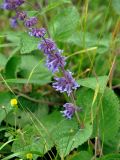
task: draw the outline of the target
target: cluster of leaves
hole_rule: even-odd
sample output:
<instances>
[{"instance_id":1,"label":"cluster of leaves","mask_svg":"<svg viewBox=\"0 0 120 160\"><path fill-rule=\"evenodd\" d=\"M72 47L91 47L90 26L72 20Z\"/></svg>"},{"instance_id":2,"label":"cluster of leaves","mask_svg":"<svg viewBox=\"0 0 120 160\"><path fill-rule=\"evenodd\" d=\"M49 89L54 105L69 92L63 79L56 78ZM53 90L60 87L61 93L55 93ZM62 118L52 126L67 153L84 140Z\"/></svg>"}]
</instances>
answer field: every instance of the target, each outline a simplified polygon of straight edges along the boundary
<instances>
[{"instance_id":1,"label":"cluster of leaves","mask_svg":"<svg viewBox=\"0 0 120 160\"><path fill-rule=\"evenodd\" d=\"M51 83L53 79L52 73L49 72L45 66L43 53L37 50L37 46L39 40L29 36L21 24L16 30L12 30L9 26L8 19L11 13L7 11L0 11L1 15L0 19L2 23L0 25L2 32L0 32L0 122L1 126L0 131L0 153L1 159L5 160L15 158L27 159L27 154L31 153L34 160L41 156L44 159L53 159L82 160L98 159L99 160L120 160L119 150L120 152L120 135L119 96L120 98L119 89L120 78L119 69L120 64L119 51L119 25L120 5L119 0L106 1L101 3L101 0L90 1L54 0L36 2L32 0L31 2L32 6L27 5L23 6L23 10L30 10L28 12L30 16L38 16L40 24L39 25L47 27L50 35L61 49L64 49L64 55L67 56L67 68L69 68L75 73L75 77L80 85L81 86L75 94L76 96L76 102L78 106L82 107L82 111L79 114L84 127L82 128L78 125L75 116L72 120L67 120L59 114L63 104L69 100L65 95L61 95L53 90L51 86ZM10 100L13 98L17 98L19 103L17 109L16 109L10 105Z\"/></svg>"}]
</instances>

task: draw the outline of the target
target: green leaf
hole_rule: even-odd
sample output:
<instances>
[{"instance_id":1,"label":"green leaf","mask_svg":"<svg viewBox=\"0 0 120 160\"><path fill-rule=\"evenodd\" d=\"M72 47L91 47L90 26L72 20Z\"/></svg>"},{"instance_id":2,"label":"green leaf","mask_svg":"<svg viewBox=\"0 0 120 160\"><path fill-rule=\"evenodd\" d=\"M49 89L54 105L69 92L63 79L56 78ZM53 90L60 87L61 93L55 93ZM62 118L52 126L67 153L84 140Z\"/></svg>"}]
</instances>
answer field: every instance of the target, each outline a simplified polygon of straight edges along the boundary
<instances>
[{"instance_id":1,"label":"green leaf","mask_svg":"<svg viewBox=\"0 0 120 160\"><path fill-rule=\"evenodd\" d=\"M99 112L99 116L100 122L99 126L100 136L103 141L107 142L112 139L117 135L119 127L119 119L120 121L119 114L119 101L117 97L114 92L110 89L107 88L105 91L102 101L102 105Z\"/></svg>"},{"instance_id":2,"label":"green leaf","mask_svg":"<svg viewBox=\"0 0 120 160\"><path fill-rule=\"evenodd\" d=\"M37 54L33 55L29 55L30 54L26 55L14 55L10 57L6 65L5 72L5 77L4 77L6 82L8 83L12 83L12 84L16 83L21 84L29 83L33 84L44 85L50 83L51 81L52 74L51 73L45 66L45 65L42 58L42 60L38 60L41 59L41 56ZM18 76L18 75L22 78L17 78ZM3 82L2 79L0 82Z\"/></svg>"},{"instance_id":3,"label":"green leaf","mask_svg":"<svg viewBox=\"0 0 120 160\"><path fill-rule=\"evenodd\" d=\"M51 10L56 8L65 3L71 3L71 1L69 0L59 0L56 2L57 1L52 2L54 1L52 0L53 1L44 8L42 10L40 13L41 14L43 14Z\"/></svg>"},{"instance_id":4,"label":"green leaf","mask_svg":"<svg viewBox=\"0 0 120 160\"><path fill-rule=\"evenodd\" d=\"M96 79L95 77L91 77L83 79L78 80L78 84L80 84L82 86L93 89L94 91L98 86L99 88L99 92L103 93L106 87L108 79L108 76L100 76Z\"/></svg>"},{"instance_id":5,"label":"green leaf","mask_svg":"<svg viewBox=\"0 0 120 160\"><path fill-rule=\"evenodd\" d=\"M94 91L90 89L84 88L83 88L77 91L77 101L76 99L77 106L81 107L82 109L81 114L80 112L81 118L84 122L84 123L87 122L92 122L96 115L97 106L100 98L98 97L97 95L96 100L93 105L92 107L92 105L94 97Z\"/></svg>"},{"instance_id":6,"label":"green leaf","mask_svg":"<svg viewBox=\"0 0 120 160\"><path fill-rule=\"evenodd\" d=\"M24 157L22 158L26 159L26 155L30 152L26 151L20 151L22 152L17 152L8 156L7 156L1 160L9 160L13 158L20 157ZM33 155L33 160L36 160L37 157L40 156L42 156L40 152L36 151L31 151L30 153L34 154ZM35 155L39 155L37 156Z\"/></svg>"},{"instance_id":7,"label":"green leaf","mask_svg":"<svg viewBox=\"0 0 120 160\"><path fill-rule=\"evenodd\" d=\"M0 70L4 68L6 64L7 60L6 56L0 53Z\"/></svg>"},{"instance_id":8,"label":"green leaf","mask_svg":"<svg viewBox=\"0 0 120 160\"><path fill-rule=\"evenodd\" d=\"M0 48L13 47L17 46L16 43L8 43L6 44L2 44L1 43Z\"/></svg>"},{"instance_id":9,"label":"green leaf","mask_svg":"<svg viewBox=\"0 0 120 160\"><path fill-rule=\"evenodd\" d=\"M119 160L120 158L120 154L108 154L110 155L106 155L98 159L99 160Z\"/></svg>"},{"instance_id":10,"label":"green leaf","mask_svg":"<svg viewBox=\"0 0 120 160\"><path fill-rule=\"evenodd\" d=\"M44 74L42 77L42 74L39 78L41 79L30 79L28 82L28 79L21 78L13 79L5 79L6 82L10 84L10 83L13 84L25 84L29 83L30 84L34 84L41 85L41 86L51 82L51 81L47 75L46 78ZM0 81L0 82L4 82L2 81Z\"/></svg>"},{"instance_id":11,"label":"green leaf","mask_svg":"<svg viewBox=\"0 0 120 160\"><path fill-rule=\"evenodd\" d=\"M56 112L54 112L54 113L46 117L41 121L35 119L37 118L33 117L33 121L35 122L35 125L27 126L23 129L24 134L24 138L21 133L16 137L17 139L13 144L12 151L14 152L32 150L36 150L40 152L43 155L54 146L56 146L58 152L61 157L65 157L67 155L75 148L82 144L88 140L92 133L92 126L87 123L84 129L80 129L75 119L70 120L70 121L63 118L60 113Z\"/></svg>"},{"instance_id":12,"label":"green leaf","mask_svg":"<svg viewBox=\"0 0 120 160\"><path fill-rule=\"evenodd\" d=\"M58 124L56 129L52 132L54 134L52 135L56 144L56 147L59 154L61 158L62 158L69 154L70 152L71 151L79 146L88 140L92 133L92 127L89 123L85 124L84 123L85 127L84 129L80 129L78 126L77 121L72 119L72 120L68 121L70 120L65 120Z\"/></svg>"},{"instance_id":13,"label":"green leaf","mask_svg":"<svg viewBox=\"0 0 120 160\"><path fill-rule=\"evenodd\" d=\"M21 63L20 67L21 69L19 73L23 79L24 80L19 81L21 82L25 82L25 79L29 79L27 81L27 83L33 83L42 84L40 85L46 84L52 81L51 80L52 75L50 71L46 68L44 63L43 60L44 59L40 60L42 58L39 55L35 54L36 55L22 55L21 59Z\"/></svg>"},{"instance_id":14,"label":"green leaf","mask_svg":"<svg viewBox=\"0 0 120 160\"><path fill-rule=\"evenodd\" d=\"M116 13L120 15L120 1L118 0L112 0L112 5Z\"/></svg>"},{"instance_id":15,"label":"green leaf","mask_svg":"<svg viewBox=\"0 0 120 160\"><path fill-rule=\"evenodd\" d=\"M60 113L54 112L54 113L44 119L44 126L48 129L54 144L55 144L57 150L61 158L62 158L69 154L70 152L71 151L79 146L88 140L92 133L92 126L88 123L83 124L85 125L84 129L80 129L78 125L77 120L74 118L70 120L67 120L63 117L62 117Z\"/></svg>"},{"instance_id":16,"label":"green leaf","mask_svg":"<svg viewBox=\"0 0 120 160\"><path fill-rule=\"evenodd\" d=\"M38 15L39 11L34 11L36 10L32 11L27 11L28 18L29 17L33 17Z\"/></svg>"},{"instance_id":17,"label":"green leaf","mask_svg":"<svg viewBox=\"0 0 120 160\"><path fill-rule=\"evenodd\" d=\"M33 84L44 85L51 82L52 73L48 70L43 61L43 57L41 61L41 56L37 54L33 55L28 54L26 55L20 55L22 56L16 55L12 56L8 61L7 65L6 66L6 79L5 77L6 82L11 83L15 83L22 84L29 83ZM18 75L22 78L17 78L18 76ZM0 82L2 82L1 80Z\"/></svg>"},{"instance_id":18,"label":"green leaf","mask_svg":"<svg viewBox=\"0 0 120 160\"><path fill-rule=\"evenodd\" d=\"M10 57L6 65L5 69L6 75L5 73L6 77L7 78L16 78L17 77L17 73L19 69L19 66L21 62L21 57L18 55L12 55L14 56Z\"/></svg>"},{"instance_id":19,"label":"green leaf","mask_svg":"<svg viewBox=\"0 0 120 160\"><path fill-rule=\"evenodd\" d=\"M75 7L70 7L66 8L62 8L58 14L53 17L50 23L50 29L52 36L55 39L59 41L65 39L71 35L73 34L77 27L79 22L79 13ZM61 26L62 23L62 28Z\"/></svg>"},{"instance_id":20,"label":"green leaf","mask_svg":"<svg viewBox=\"0 0 120 160\"><path fill-rule=\"evenodd\" d=\"M44 117L44 116L48 114L48 106L47 104L39 103L32 102L29 100L23 99L25 98L20 97L19 100L20 104L18 110L17 110L15 115L13 112L10 112L7 116L7 120L10 125L14 126L15 124L15 117L16 119L16 125L22 128L27 124L31 124L32 123L31 119L32 117L29 113L25 112L28 110L39 120ZM43 100L43 96L41 99L41 97L38 99L42 101Z\"/></svg>"},{"instance_id":21,"label":"green leaf","mask_svg":"<svg viewBox=\"0 0 120 160\"><path fill-rule=\"evenodd\" d=\"M10 93L8 92L0 92L0 122L1 124L2 120L4 120L9 112L12 111L13 108L11 107L10 102L10 101L12 97ZM6 120L7 122L7 119Z\"/></svg>"},{"instance_id":22,"label":"green leaf","mask_svg":"<svg viewBox=\"0 0 120 160\"><path fill-rule=\"evenodd\" d=\"M13 42L13 44L16 44L17 46L20 45L20 38L21 32L17 32L19 31L16 32L12 31L14 32L10 31L9 31L4 33L3 33L6 37L8 41Z\"/></svg>"},{"instance_id":23,"label":"green leaf","mask_svg":"<svg viewBox=\"0 0 120 160\"><path fill-rule=\"evenodd\" d=\"M110 36L105 37L104 36L100 42L97 36L97 35L94 34L94 36L92 33L88 32L84 32L75 30L74 32L73 30L74 34L69 34L69 36L67 36L61 39L58 39L58 41L66 43L73 45L75 45L82 48L86 47L87 48L93 47L97 47L96 53L103 54L107 51L109 50L109 42L111 38Z\"/></svg>"},{"instance_id":24,"label":"green leaf","mask_svg":"<svg viewBox=\"0 0 120 160\"><path fill-rule=\"evenodd\" d=\"M70 158L67 160L91 160L92 156L89 152L85 151L80 151L82 152L79 152L74 155Z\"/></svg>"},{"instance_id":25,"label":"green leaf","mask_svg":"<svg viewBox=\"0 0 120 160\"><path fill-rule=\"evenodd\" d=\"M36 37L32 37L27 33L22 33L20 37L21 43L21 50L20 51L22 54L29 53L34 50L38 49L38 47L39 39L35 38Z\"/></svg>"},{"instance_id":26,"label":"green leaf","mask_svg":"<svg viewBox=\"0 0 120 160\"><path fill-rule=\"evenodd\" d=\"M16 137L16 142L15 140L12 146L12 150L14 153L24 151L25 153L25 151L29 153L32 151L36 151L39 152L40 156L42 156L53 147L54 143L53 145L52 138L48 135L50 134L45 132L47 131L45 130L39 126L40 127L32 125L30 125L32 126L28 125L24 127L22 131L23 131L24 134L22 135L21 133L23 132L18 132L18 135ZM35 159L39 156L33 155L34 159ZM19 156L22 158L25 158L24 155Z\"/></svg>"},{"instance_id":27,"label":"green leaf","mask_svg":"<svg viewBox=\"0 0 120 160\"><path fill-rule=\"evenodd\" d=\"M110 69L108 58L108 54L104 54L104 55L101 54L97 56L95 62L95 71L99 77L99 75L107 75L108 72L109 74L109 67Z\"/></svg>"},{"instance_id":28,"label":"green leaf","mask_svg":"<svg viewBox=\"0 0 120 160\"><path fill-rule=\"evenodd\" d=\"M118 134L112 139L107 142L105 142L104 147L104 152L105 156L107 154L118 152L119 152L120 148L120 132L118 132Z\"/></svg>"},{"instance_id":29,"label":"green leaf","mask_svg":"<svg viewBox=\"0 0 120 160\"><path fill-rule=\"evenodd\" d=\"M21 132L18 132L18 136L17 134L16 138L18 140L14 141L14 142L12 146L12 151L16 153L17 152L26 151L30 152L31 150L34 151L38 151L41 155L42 156L52 148L55 144L54 140L53 142L53 137L51 136L51 132L52 134L54 127L55 129L60 120L61 122L61 117L62 116L56 112L48 116L45 116L41 121L34 116L28 113L26 114L29 114L30 119L32 119L31 123L32 122L34 122L30 125L28 125L23 128L22 131L24 134L24 136L22 136ZM22 157L23 159L23 156L19 156Z\"/></svg>"},{"instance_id":30,"label":"green leaf","mask_svg":"<svg viewBox=\"0 0 120 160\"><path fill-rule=\"evenodd\" d=\"M85 89L81 89L77 94L77 105L82 107L83 111L81 113L81 117L84 121L85 122L95 122L93 123L94 127L94 132L93 137L99 136L101 139L103 143L107 143L115 137L116 137L118 132L119 126L119 101L113 91L107 88L104 93L104 94L99 93L96 98L94 105L92 105L93 103L94 92L91 90ZM98 132L99 130L99 134L98 136Z\"/></svg>"}]
</instances>

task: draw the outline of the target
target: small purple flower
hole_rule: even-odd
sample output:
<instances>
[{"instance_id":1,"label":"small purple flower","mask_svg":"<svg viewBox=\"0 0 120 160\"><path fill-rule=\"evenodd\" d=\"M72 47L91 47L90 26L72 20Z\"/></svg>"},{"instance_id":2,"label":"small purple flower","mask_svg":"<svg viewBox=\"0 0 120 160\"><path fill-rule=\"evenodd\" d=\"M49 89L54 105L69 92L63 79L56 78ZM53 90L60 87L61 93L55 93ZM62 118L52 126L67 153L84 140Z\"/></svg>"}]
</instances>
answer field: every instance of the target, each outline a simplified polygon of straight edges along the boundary
<instances>
[{"instance_id":1,"label":"small purple flower","mask_svg":"<svg viewBox=\"0 0 120 160\"><path fill-rule=\"evenodd\" d=\"M3 3L1 7L3 9L8 10L12 10L16 8L10 3Z\"/></svg>"},{"instance_id":2,"label":"small purple flower","mask_svg":"<svg viewBox=\"0 0 120 160\"><path fill-rule=\"evenodd\" d=\"M37 24L37 18L36 17L32 17L28 19L27 19L24 24L26 24L24 25L28 28L32 28L31 27Z\"/></svg>"},{"instance_id":3,"label":"small purple flower","mask_svg":"<svg viewBox=\"0 0 120 160\"><path fill-rule=\"evenodd\" d=\"M56 91L60 91L61 93L66 92L67 92L68 96L70 96L70 92L71 94L72 90L76 90L79 86L75 80L72 76L72 73L69 71L65 71L64 73L64 77L59 78L57 77L55 78L56 82L53 83L53 88L57 89L56 90Z\"/></svg>"},{"instance_id":4,"label":"small purple flower","mask_svg":"<svg viewBox=\"0 0 120 160\"><path fill-rule=\"evenodd\" d=\"M53 73L58 71L60 67L64 68L65 64L65 57L61 56L61 52L63 51L59 50L57 51L56 52L51 54L47 56L46 64L47 66Z\"/></svg>"},{"instance_id":5,"label":"small purple flower","mask_svg":"<svg viewBox=\"0 0 120 160\"><path fill-rule=\"evenodd\" d=\"M12 28L16 28L18 25L18 23L16 17L14 17L10 19L10 24Z\"/></svg>"},{"instance_id":6,"label":"small purple flower","mask_svg":"<svg viewBox=\"0 0 120 160\"><path fill-rule=\"evenodd\" d=\"M44 37L45 33L46 35L46 30L43 28L32 28L30 32L29 33L30 36L33 36L39 38Z\"/></svg>"},{"instance_id":7,"label":"small purple flower","mask_svg":"<svg viewBox=\"0 0 120 160\"><path fill-rule=\"evenodd\" d=\"M18 19L23 21L27 16L26 12L22 12L18 11L16 15Z\"/></svg>"},{"instance_id":8,"label":"small purple flower","mask_svg":"<svg viewBox=\"0 0 120 160\"><path fill-rule=\"evenodd\" d=\"M20 6L21 5L26 1L24 0L12 0L16 2L16 5Z\"/></svg>"},{"instance_id":9,"label":"small purple flower","mask_svg":"<svg viewBox=\"0 0 120 160\"><path fill-rule=\"evenodd\" d=\"M62 115L68 119L71 119L75 112L75 111L79 111L80 109L73 104L71 103L67 103L62 106L66 109L65 110L60 112L64 114Z\"/></svg>"},{"instance_id":10,"label":"small purple flower","mask_svg":"<svg viewBox=\"0 0 120 160\"><path fill-rule=\"evenodd\" d=\"M24 3L24 0L4 0L4 2L2 6L3 9L10 10L14 10L18 7Z\"/></svg>"},{"instance_id":11,"label":"small purple flower","mask_svg":"<svg viewBox=\"0 0 120 160\"><path fill-rule=\"evenodd\" d=\"M56 44L54 43L55 42L50 39L46 38L45 40L44 38L38 46L38 49L43 51L46 55L50 54L52 51L56 50Z\"/></svg>"}]
</instances>

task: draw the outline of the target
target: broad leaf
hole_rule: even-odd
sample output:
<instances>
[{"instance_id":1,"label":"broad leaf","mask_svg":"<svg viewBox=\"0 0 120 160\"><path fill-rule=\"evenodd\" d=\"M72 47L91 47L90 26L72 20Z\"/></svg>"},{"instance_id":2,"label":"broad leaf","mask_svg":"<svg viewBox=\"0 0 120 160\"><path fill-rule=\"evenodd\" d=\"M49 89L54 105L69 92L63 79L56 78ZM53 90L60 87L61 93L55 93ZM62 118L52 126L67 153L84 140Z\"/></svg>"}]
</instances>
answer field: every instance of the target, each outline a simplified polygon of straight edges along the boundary
<instances>
[{"instance_id":1,"label":"broad leaf","mask_svg":"<svg viewBox=\"0 0 120 160\"><path fill-rule=\"evenodd\" d=\"M113 91L109 89L106 89L102 100L102 105L99 111L99 114L100 124L96 124L99 125L100 135L101 139L103 139L103 141L108 141L114 138L117 134L119 127L119 119L120 121L119 114L119 101L117 97Z\"/></svg>"},{"instance_id":2,"label":"broad leaf","mask_svg":"<svg viewBox=\"0 0 120 160\"><path fill-rule=\"evenodd\" d=\"M118 132L119 126L119 101L113 91L107 88L104 93L105 94L100 94L100 92L97 96L94 105L93 102L94 92L91 90L83 89L77 93L77 105L82 107L83 111L82 113L81 111L81 116L84 121L90 121L93 123L94 127L94 133L93 137L100 136L100 137L102 141L107 143L111 140L116 137ZM99 136L98 133L98 129L99 131ZM96 119L95 117L96 115Z\"/></svg>"},{"instance_id":3,"label":"broad leaf","mask_svg":"<svg viewBox=\"0 0 120 160\"><path fill-rule=\"evenodd\" d=\"M45 130L42 130L38 128L33 125L34 126L30 125L32 126L27 125L22 131L18 131L18 135L16 136L16 140L13 144L12 147L12 151L16 153L17 152L25 151L29 153L32 151L36 151L39 152L39 155L43 156L46 152L50 150L53 145L53 143L51 139L48 135ZM33 154L33 159L35 160L38 156L38 155ZM24 158L25 160L25 155L21 155L18 157ZM23 136L22 134L23 132Z\"/></svg>"},{"instance_id":4,"label":"broad leaf","mask_svg":"<svg viewBox=\"0 0 120 160\"><path fill-rule=\"evenodd\" d=\"M21 43L21 50L20 50L22 54L29 53L34 50L38 49L38 45L39 39L32 37L27 33L22 33L20 37Z\"/></svg>"},{"instance_id":5,"label":"broad leaf","mask_svg":"<svg viewBox=\"0 0 120 160\"><path fill-rule=\"evenodd\" d=\"M97 77L91 77L83 79L78 80L78 83L82 86L93 89L94 90L98 87L99 88L99 92L104 92L105 89L107 84L108 78L108 76L98 76L100 77L95 78Z\"/></svg>"},{"instance_id":6,"label":"broad leaf","mask_svg":"<svg viewBox=\"0 0 120 160\"><path fill-rule=\"evenodd\" d=\"M66 120L63 118L62 117L60 113L55 112L49 116L47 116L41 121L35 119L37 118L33 117L33 118L34 123L36 120L36 125L30 126L26 126L23 130L24 134L24 138L22 141L22 136L20 135L17 136L17 141L14 142L12 151L14 152L32 150L36 150L40 152L41 154L45 154L47 151L51 149L51 147L55 146L61 158L64 157L70 153L70 151L71 151L79 146L88 140L92 133L92 126L87 123L84 129L80 129L76 120L74 119L70 120Z\"/></svg>"},{"instance_id":7,"label":"broad leaf","mask_svg":"<svg viewBox=\"0 0 120 160\"><path fill-rule=\"evenodd\" d=\"M25 82L27 78L27 83L35 83L43 85L44 84L48 84L46 83L51 82L51 77L52 75L50 71L48 70L43 61L43 58L41 61L41 56L40 56L36 54L37 55L22 55L21 59L21 63L20 67L21 69L19 74L20 74L23 79L24 80L19 81L21 82Z\"/></svg>"},{"instance_id":8,"label":"broad leaf","mask_svg":"<svg viewBox=\"0 0 120 160\"><path fill-rule=\"evenodd\" d=\"M14 126L15 124L15 117L16 119L16 125L22 128L23 127L27 124L32 124L32 119L31 121L32 116L26 111L30 110L28 111L32 112L34 118L35 117L39 120L41 119L48 114L48 105L43 103L38 103L32 102L29 100L23 99L25 98L20 97L19 100L20 104L18 110L17 110L15 115L13 112L10 112L7 116L7 120L9 124ZM43 100L46 101L44 99L39 96L39 102L40 100L43 101ZM34 98L33 95L32 98Z\"/></svg>"},{"instance_id":9,"label":"broad leaf","mask_svg":"<svg viewBox=\"0 0 120 160\"><path fill-rule=\"evenodd\" d=\"M1 92L0 95L0 122L1 124L2 120L4 120L9 112L12 111L13 108L12 108L10 104L10 99L11 101L12 95L8 92ZM7 119L6 120L7 122Z\"/></svg>"},{"instance_id":10,"label":"broad leaf","mask_svg":"<svg viewBox=\"0 0 120 160\"><path fill-rule=\"evenodd\" d=\"M79 20L80 16L79 18L79 13L75 7L69 7L65 9L61 8L61 9L57 15L54 16L56 17L53 17L50 23L50 29L52 36L55 39L59 41L65 38L65 40L67 36L68 37L73 34L76 29L78 25ZM61 26L62 23L62 28Z\"/></svg>"},{"instance_id":11,"label":"broad leaf","mask_svg":"<svg viewBox=\"0 0 120 160\"><path fill-rule=\"evenodd\" d=\"M85 142L89 139L92 133L92 126L89 124L83 124L86 126L82 129L79 128L77 123L76 120L69 120L71 121L66 120L62 122L57 126L57 127L55 131L53 133L53 137L55 141L57 150L61 158L62 158L69 154L70 152L71 151L79 146Z\"/></svg>"},{"instance_id":12,"label":"broad leaf","mask_svg":"<svg viewBox=\"0 0 120 160\"><path fill-rule=\"evenodd\" d=\"M17 72L19 71L19 67L21 62L21 57L18 55L14 55L10 57L6 65L5 69L6 75L5 73L6 78L16 78L17 76Z\"/></svg>"}]
</instances>

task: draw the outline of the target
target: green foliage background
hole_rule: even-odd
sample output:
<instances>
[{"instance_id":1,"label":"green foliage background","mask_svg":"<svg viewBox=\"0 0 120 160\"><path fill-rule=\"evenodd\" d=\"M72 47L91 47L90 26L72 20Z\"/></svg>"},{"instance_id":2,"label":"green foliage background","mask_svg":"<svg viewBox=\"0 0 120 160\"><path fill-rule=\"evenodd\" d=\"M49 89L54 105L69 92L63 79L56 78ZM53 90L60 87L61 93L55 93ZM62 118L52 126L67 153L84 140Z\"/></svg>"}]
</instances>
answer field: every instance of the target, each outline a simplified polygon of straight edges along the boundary
<instances>
[{"instance_id":1,"label":"green foliage background","mask_svg":"<svg viewBox=\"0 0 120 160\"><path fill-rule=\"evenodd\" d=\"M33 154L33 159L52 159L57 160L61 159L72 160L90 160L94 159L99 160L120 160L120 116L119 112L120 106L119 102L120 96L120 29L120 0L61 0L56 1L54 0L45 1L41 0L37 1L31 0L30 3L25 3L22 8L24 10L31 16L36 16L39 20L38 27L46 27L50 36L57 44L59 48L64 50L63 55L67 57L67 63L66 68L74 72L74 76L81 87L75 92L77 105L82 108L82 112L79 113L80 118L85 128L78 126L75 116L70 121L61 116L60 112L64 103L70 101L65 94L61 95L52 88L51 83L53 80L53 75L47 69L45 65L45 58L42 52L38 51L37 47L40 40L29 36L21 22L17 29L11 29L9 23L9 18L14 15L14 12L0 10L0 96L0 158L4 160L15 158L22 159L27 159L26 156L29 152ZM18 98L18 109L13 108L9 103L12 98ZM40 4L37 7L36 3Z\"/></svg>"}]
</instances>

